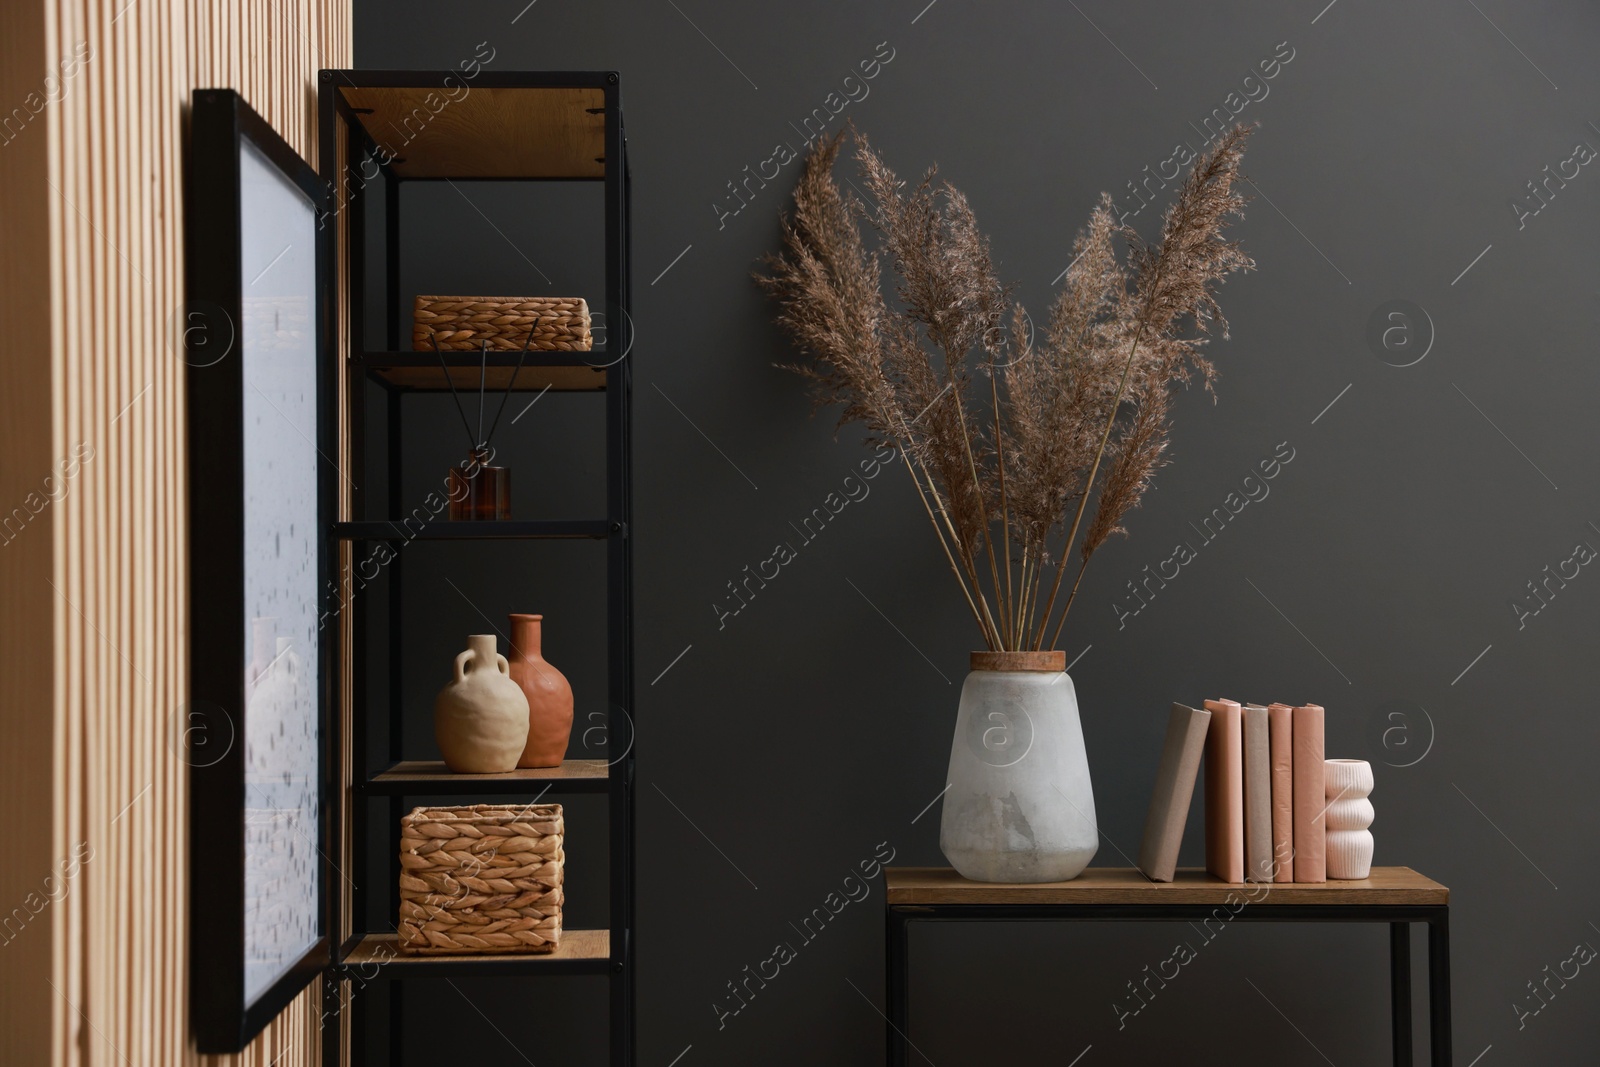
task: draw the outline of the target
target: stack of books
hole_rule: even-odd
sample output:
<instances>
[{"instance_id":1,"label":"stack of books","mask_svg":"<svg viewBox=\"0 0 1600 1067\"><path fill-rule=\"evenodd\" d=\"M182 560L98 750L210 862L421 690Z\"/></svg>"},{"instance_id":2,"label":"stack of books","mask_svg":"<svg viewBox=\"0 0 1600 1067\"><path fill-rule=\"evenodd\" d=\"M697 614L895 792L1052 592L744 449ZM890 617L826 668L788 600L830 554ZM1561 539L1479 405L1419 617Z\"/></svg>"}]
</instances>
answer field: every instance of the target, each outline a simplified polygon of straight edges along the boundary
<instances>
[{"instance_id":1,"label":"stack of books","mask_svg":"<svg viewBox=\"0 0 1600 1067\"><path fill-rule=\"evenodd\" d=\"M1243 705L1231 700L1206 700L1202 709L1173 703L1138 862L1141 870L1154 881L1171 881L1203 755L1205 772L1205 854L1207 871L1225 882L1322 882L1326 880L1325 821L1324 710L1320 705Z\"/></svg>"}]
</instances>

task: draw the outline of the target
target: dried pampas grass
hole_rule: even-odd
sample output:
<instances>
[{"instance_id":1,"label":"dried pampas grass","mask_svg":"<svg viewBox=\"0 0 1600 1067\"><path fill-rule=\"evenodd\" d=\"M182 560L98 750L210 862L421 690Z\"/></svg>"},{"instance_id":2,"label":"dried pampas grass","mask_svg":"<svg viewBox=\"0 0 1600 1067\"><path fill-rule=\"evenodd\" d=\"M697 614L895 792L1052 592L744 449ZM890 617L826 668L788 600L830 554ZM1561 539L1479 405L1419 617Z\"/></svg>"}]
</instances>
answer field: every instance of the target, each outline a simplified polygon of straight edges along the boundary
<instances>
[{"instance_id":1,"label":"dried pampas grass","mask_svg":"<svg viewBox=\"0 0 1600 1067\"><path fill-rule=\"evenodd\" d=\"M810 358L789 368L811 380L818 405L843 404L840 423L862 423L872 443L897 447L973 616L992 651L1054 648L1091 556L1121 525L1166 460L1174 391L1198 377L1209 390L1216 372L1200 351L1209 333L1227 328L1212 291L1230 274L1254 264L1223 232L1245 201L1233 190L1250 129L1237 127L1197 160L1166 213L1158 242L1149 245L1116 219L1110 197L1103 196L1073 244L1075 257L1043 328L1031 331L1029 317L995 276L989 246L965 197L931 169L913 186L901 180L853 128L854 153L869 203L839 189L832 174L844 133L813 148L794 194L794 211L783 220L783 250L756 279L779 304L778 320ZM884 261L895 279L893 305L885 292Z\"/></svg>"}]
</instances>

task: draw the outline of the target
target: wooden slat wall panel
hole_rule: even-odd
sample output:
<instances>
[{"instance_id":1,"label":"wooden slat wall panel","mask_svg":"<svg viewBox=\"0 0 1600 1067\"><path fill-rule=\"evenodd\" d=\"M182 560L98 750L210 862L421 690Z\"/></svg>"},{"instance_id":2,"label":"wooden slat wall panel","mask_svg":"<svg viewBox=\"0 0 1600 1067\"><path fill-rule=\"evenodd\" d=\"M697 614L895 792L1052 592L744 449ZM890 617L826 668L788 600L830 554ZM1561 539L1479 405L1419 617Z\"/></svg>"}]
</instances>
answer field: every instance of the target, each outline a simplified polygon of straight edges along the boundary
<instances>
[{"instance_id":1,"label":"wooden slat wall panel","mask_svg":"<svg viewBox=\"0 0 1600 1067\"><path fill-rule=\"evenodd\" d=\"M183 365L174 337L183 298L182 165L187 100L193 87L236 87L308 161L316 154L315 70L350 63L350 5L337 0L9 0L0 7L0 311L8 325L0 365L0 525L16 506L27 514L0 531L0 800L7 830L6 860L0 864L0 1063L69 1065L310 1067L319 1062L320 999L308 990L239 1057L201 1058L193 1052L187 1008L187 776L179 745L187 685L187 504ZM94 450L68 478L52 471L84 447ZM34 114L28 93L48 101Z\"/></svg>"}]
</instances>

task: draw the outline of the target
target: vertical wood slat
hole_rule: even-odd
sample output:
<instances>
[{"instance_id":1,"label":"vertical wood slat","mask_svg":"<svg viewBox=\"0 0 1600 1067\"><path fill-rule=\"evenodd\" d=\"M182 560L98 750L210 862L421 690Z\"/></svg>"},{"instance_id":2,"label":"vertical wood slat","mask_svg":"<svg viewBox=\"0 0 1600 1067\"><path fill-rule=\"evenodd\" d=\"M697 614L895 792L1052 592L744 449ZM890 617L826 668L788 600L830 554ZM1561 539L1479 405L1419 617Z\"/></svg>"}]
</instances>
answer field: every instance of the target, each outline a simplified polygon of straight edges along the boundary
<instances>
[{"instance_id":1,"label":"vertical wood slat","mask_svg":"<svg viewBox=\"0 0 1600 1067\"><path fill-rule=\"evenodd\" d=\"M0 309L12 326L0 374L0 522L23 505L23 527L0 533L0 682L8 714L0 719L0 804L12 829L0 875L0 920L22 906L24 927L2 933L6 996L0 999L0 1062L67 1065L315 1067L321 1004L315 988L300 996L242 1055L207 1058L193 1053L188 1020L187 771L178 747L187 690L187 562L184 367L176 342L183 297L182 142L189 91L210 85L235 87L309 160L315 161L314 70L350 63L349 8L337 0L16 0L0 5L0 105L9 110L54 84L53 100L0 135L0 177L7 191L6 241L0 247ZM95 450L72 478L43 482L80 442ZM70 880L58 877L81 843L94 851ZM31 493L65 484L65 494L34 512Z\"/></svg>"}]
</instances>

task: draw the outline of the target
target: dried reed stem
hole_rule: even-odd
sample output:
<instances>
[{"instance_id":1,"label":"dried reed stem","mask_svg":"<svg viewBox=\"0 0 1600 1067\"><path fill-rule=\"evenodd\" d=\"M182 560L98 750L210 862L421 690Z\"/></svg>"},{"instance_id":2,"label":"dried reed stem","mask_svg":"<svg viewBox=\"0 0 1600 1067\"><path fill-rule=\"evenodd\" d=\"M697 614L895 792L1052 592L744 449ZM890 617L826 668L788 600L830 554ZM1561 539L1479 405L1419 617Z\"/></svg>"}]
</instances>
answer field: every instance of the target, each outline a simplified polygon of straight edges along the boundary
<instances>
[{"instance_id":1,"label":"dried reed stem","mask_svg":"<svg viewBox=\"0 0 1600 1067\"><path fill-rule=\"evenodd\" d=\"M1160 241L1150 246L1117 220L1111 199L1103 195L1073 246L1076 254L1043 332L1033 335L1026 314L994 276L989 247L964 196L930 170L914 185L901 180L857 133L854 152L871 204L842 191L831 176L844 134L814 147L795 190L793 211L783 222L784 249L757 280L780 305L778 319L811 359L790 368L811 380L818 405L842 404L840 424L861 422L870 443L896 446L969 609L990 649L1037 649L1058 642L1089 560L1135 506L1166 458L1171 394L1196 371L1209 390L1215 371L1199 352L1214 323L1227 330L1212 291L1228 274L1254 265L1222 232L1244 202L1232 189L1249 131L1237 127L1195 162L1163 219ZM1009 308L1021 357L999 366L993 332ZM985 353L989 412L972 395L966 364L975 347ZM1055 610L1073 551L1079 555L1076 575L1057 620ZM885 259L893 268L895 302L890 303L880 265ZM1128 245L1125 259L1116 252L1116 236ZM869 244L863 223L879 238Z\"/></svg>"},{"instance_id":2,"label":"dried reed stem","mask_svg":"<svg viewBox=\"0 0 1600 1067\"><path fill-rule=\"evenodd\" d=\"M908 473L912 478L937 538L966 601L987 640L991 634L984 613L980 611L957 565L954 557L930 505L918 475L912 466L909 457L902 451L901 456Z\"/></svg>"},{"instance_id":3,"label":"dried reed stem","mask_svg":"<svg viewBox=\"0 0 1600 1067\"><path fill-rule=\"evenodd\" d=\"M1036 650L1041 647L1044 633L1048 626L1056 597L1066 571L1066 561L1075 542L1096 476L1100 468L1132 371L1135 357L1147 320L1142 320L1132 342L1115 397L1111 405L1074 519L1065 541L1052 588L1031 647ZM1059 623L1051 645L1056 641L1060 628ZM1063 624L1067 614L1064 610L1061 618Z\"/></svg>"}]
</instances>

